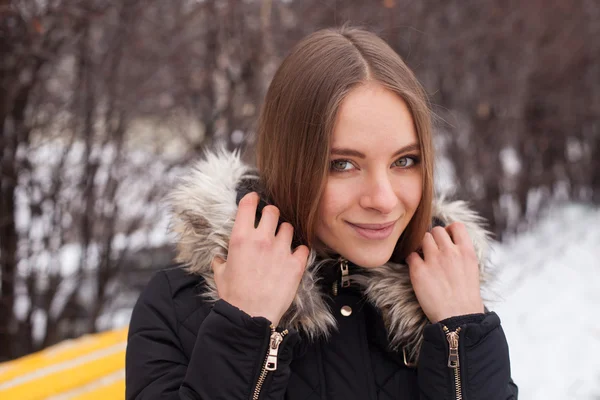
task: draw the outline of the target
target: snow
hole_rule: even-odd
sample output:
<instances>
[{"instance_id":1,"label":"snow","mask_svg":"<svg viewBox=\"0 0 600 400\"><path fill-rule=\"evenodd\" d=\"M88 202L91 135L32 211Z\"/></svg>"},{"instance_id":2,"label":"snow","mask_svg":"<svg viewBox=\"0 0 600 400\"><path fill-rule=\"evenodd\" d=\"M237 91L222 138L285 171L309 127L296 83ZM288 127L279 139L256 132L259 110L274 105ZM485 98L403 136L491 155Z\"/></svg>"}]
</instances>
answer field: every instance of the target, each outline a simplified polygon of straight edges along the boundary
<instances>
[{"instance_id":1,"label":"snow","mask_svg":"<svg viewBox=\"0 0 600 400\"><path fill-rule=\"evenodd\" d=\"M519 398L525 400L600 400L600 210L585 205L570 204L552 209L533 229L493 246L491 259L497 282L491 290L492 302L490 308L499 314L510 348L512 376L519 387ZM99 326L113 329L125 326L129 320L131 309L120 309L100 317Z\"/></svg>"},{"instance_id":2,"label":"snow","mask_svg":"<svg viewBox=\"0 0 600 400\"><path fill-rule=\"evenodd\" d=\"M105 244L102 237L95 237L85 248L80 241L81 215L88 210L81 196L82 178L85 172L85 143L79 139L71 143L68 135L49 136L41 134L33 138L31 147L20 146L19 159L26 160L30 168L20 175L16 195L16 226L20 236L17 288L14 312L19 321L24 321L32 312L33 336L36 342L42 341L48 318L59 316L73 291L83 305L89 306L96 301L93 288L94 271L103 255ZM163 246L169 239L166 206L161 201L164 192L182 168L170 168L176 158L182 158L186 150L184 146L172 147L168 155L161 149L153 149L142 139L141 143L133 142L125 145L120 156L114 144L95 142L91 149L91 157L97 169L94 182L94 190L96 194L93 225L96 232L116 212L116 230L110 256L115 259L142 249ZM59 275L62 280L52 303L41 306L30 298L39 294L29 293L26 281L34 272L36 292L43 294L54 276ZM105 312L114 316L99 321L105 330L126 324L130 311L108 308ZM61 183L59 193L54 193L53 180L58 174ZM142 134L148 137L150 128L139 125L138 129L147 129ZM116 195L111 195L111 184L117 184ZM165 131L163 137L173 137ZM55 215L60 215L60 220L55 220ZM111 324L103 320L114 320Z\"/></svg>"},{"instance_id":3,"label":"snow","mask_svg":"<svg viewBox=\"0 0 600 400\"><path fill-rule=\"evenodd\" d=\"M119 329L127 326L131 318L132 309L128 308L123 308L101 315L98 319L96 325L99 330Z\"/></svg>"},{"instance_id":4,"label":"snow","mask_svg":"<svg viewBox=\"0 0 600 400\"><path fill-rule=\"evenodd\" d=\"M499 314L510 345L512 374L520 389L520 399L533 400L575 399L599 400L600 394L600 210L585 205L572 204L554 209L538 222L533 229L493 246L492 263L498 279L492 290L494 301L489 307ZM114 251L135 251L152 246L161 246L171 239L167 233L168 221L164 207L147 201L158 182L169 181L180 172L177 168L167 170L168 160L162 160L150 152L141 150L127 150L127 164L114 172L120 183L116 196L116 204L120 211L120 221L142 219L139 229L130 230L124 225L113 239ZM46 271L58 262L59 270L66 282L50 310L52 316L58 313L76 281L70 280L79 270L83 249L78 242L63 243L61 247L51 250L42 248L42 237L56 227L51 225L52 210L44 210L44 216L32 215L28 202L37 200L41 193L25 191L28 179L50 182L50 174L65 146L47 140L28 155L35 166L32 175L21 182L17 192L17 227L34 251L35 258L22 257L18 271L25 277L32 265ZM82 173L81 160L84 155L82 143L76 141L67 154L67 165L63 172L65 187L61 199L70 202L77 209L77 184ZM134 297L102 315L97 323L101 329L114 329L128 324L131 309L123 304L133 304ZM452 195L455 183L455 173L452 163L442 157L436 169L438 192ZM100 161L96 184L101 194L109 175L109 167L115 157L114 149L96 147L93 154ZM543 189L530 191L525 219L530 223L547 193ZM34 339L41 340L48 316L40 309L33 311ZM15 308L20 320L26 316L32 305L21 284ZM506 148L502 154L502 168L510 175L521 167L514 158L513 150ZM89 269L97 264L98 244L92 242L87 250L90 254ZM577 142L571 142L568 151L572 159L580 158L582 150ZM510 210L512 198L502 199L502 206ZM87 286L81 285L79 292L85 298ZM480 187L481 183L474 179L473 187Z\"/></svg>"},{"instance_id":5,"label":"snow","mask_svg":"<svg viewBox=\"0 0 600 400\"><path fill-rule=\"evenodd\" d=\"M510 346L512 372L513 378L520 388L520 399L535 400L571 399L592 400L600 397L600 210L582 205L573 204L554 209L544 217L535 228L494 246L492 261L498 280L495 289L501 299L490 307L499 314Z\"/></svg>"},{"instance_id":6,"label":"snow","mask_svg":"<svg viewBox=\"0 0 600 400\"><path fill-rule=\"evenodd\" d=\"M513 147L506 147L501 150L499 155L503 170L509 176L513 175L517 175L521 170L521 163L518 155L516 151Z\"/></svg>"}]
</instances>

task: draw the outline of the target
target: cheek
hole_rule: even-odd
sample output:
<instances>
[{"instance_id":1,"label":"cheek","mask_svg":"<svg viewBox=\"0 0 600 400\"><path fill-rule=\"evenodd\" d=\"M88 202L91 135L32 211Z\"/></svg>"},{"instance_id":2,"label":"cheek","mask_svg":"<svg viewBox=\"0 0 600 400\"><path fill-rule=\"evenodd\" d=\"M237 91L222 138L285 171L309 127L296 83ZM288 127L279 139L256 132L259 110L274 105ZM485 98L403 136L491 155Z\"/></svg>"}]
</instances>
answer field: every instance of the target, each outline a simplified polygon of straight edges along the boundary
<instances>
[{"instance_id":1,"label":"cheek","mask_svg":"<svg viewBox=\"0 0 600 400\"><path fill-rule=\"evenodd\" d=\"M325 189L319 203L319 209L318 213L320 222L319 221L319 225L324 224L328 224L331 219L335 216L336 212L336 208L334 192L333 188L328 184Z\"/></svg>"},{"instance_id":2,"label":"cheek","mask_svg":"<svg viewBox=\"0 0 600 400\"><path fill-rule=\"evenodd\" d=\"M344 189L344 185L337 184L330 182L326 186L323 194L320 200L319 205L318 213L320 221L319 224L330 224L341 214L348 208L349 193L346 193Z\"/></svg>"},{"instance_id":3,"label":"cheek","mask_svg":"<svg viewBox=\"0 0 600 400\"><path fill-rule=\"evenodd\" d=\"M416 176L411 178L413 179L403 181L401 185L399 185L398 197L405 206L405 207L414 212L420 203L422 198L423 190L422 185L422 181L420 176Z\"/></svg>"}]
</instances>

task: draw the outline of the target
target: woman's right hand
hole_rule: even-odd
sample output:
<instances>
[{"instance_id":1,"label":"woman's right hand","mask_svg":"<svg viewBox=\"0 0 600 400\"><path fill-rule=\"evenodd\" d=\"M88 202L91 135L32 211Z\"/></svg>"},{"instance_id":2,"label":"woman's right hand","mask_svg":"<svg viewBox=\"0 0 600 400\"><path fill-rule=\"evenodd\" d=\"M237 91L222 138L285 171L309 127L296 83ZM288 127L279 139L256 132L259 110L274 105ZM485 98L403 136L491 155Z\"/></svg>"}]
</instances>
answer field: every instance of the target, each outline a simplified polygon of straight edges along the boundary
<instances>
[{"instance_id":1,"label":"woman's right hand","mask_svg":"<svg viewBox=\"0 0 600 400\"><path fill-rule=\"evenodd\" d=\"M261 316L267 318L274 326L278 325L281 318L290 306L294 298L306 266L309 250L307 246L301 245L292 251L291 246L294 229L291 224L283 222L275 235L279 217L279 209L272 205L264 207L258 227L255 228L255 217L259 199L257 193L253 192L244 196L240 201L230 240L227 261L215 257L212 265L219 297L253 317Z\"/></svg>"}]
</instances>

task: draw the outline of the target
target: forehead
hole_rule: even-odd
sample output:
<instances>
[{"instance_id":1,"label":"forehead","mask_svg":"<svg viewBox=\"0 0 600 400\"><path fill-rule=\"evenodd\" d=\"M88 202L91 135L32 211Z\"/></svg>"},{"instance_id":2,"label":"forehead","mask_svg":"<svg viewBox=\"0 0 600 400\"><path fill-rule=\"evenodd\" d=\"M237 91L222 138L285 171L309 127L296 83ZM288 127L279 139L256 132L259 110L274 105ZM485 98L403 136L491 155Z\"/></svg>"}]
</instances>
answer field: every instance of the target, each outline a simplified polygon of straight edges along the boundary
<instances>
[{"instance_id":1,"label":"forehead","mask_svg":"<svg viewBox=\"0 0 600 400\"><path fill-rule=\"evenodd\" d=\"M355 87L341 103L332 135L332 147L360 147L363 151L376 150L388 150L392 152L401 147L418 142L417 134L411 114L404 100L391 91L374 82Z\"/></svg>"}]
</instances>

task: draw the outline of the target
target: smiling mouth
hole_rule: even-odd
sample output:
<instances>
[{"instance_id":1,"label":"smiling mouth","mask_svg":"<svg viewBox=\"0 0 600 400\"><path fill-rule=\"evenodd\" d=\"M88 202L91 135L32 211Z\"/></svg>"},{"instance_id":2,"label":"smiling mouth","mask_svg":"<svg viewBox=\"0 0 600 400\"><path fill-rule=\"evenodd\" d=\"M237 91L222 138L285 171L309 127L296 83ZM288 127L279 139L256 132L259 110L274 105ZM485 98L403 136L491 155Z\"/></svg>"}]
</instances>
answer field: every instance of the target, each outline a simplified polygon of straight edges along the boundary
<instances>
[{"instance_id":1,"label":"smiling mouth","mask_svg":"<svg viewBox=\"0 0 600 400\"><path fill-rule=\"evenodd\" d=\"M392 226L397 222L397 220L386 223L380 224L360 224L348 222L349 224L362 229L375 230L380 230L391 227Z\"/></svg>"},{"instance_id":2,"label":"smiling mouth","mask_svg":"<svg viewBox=\"0 0 600 400\"><path fill-rule=\"evenodd\" d=\"M374 240L382 240L387 238L391 235L394 230L395 225L398 220L387 223L381 224L356 224L347 222L349 226L353 228L356 233L360 236L365 239Z\"/></svg>"}]
</instances>

